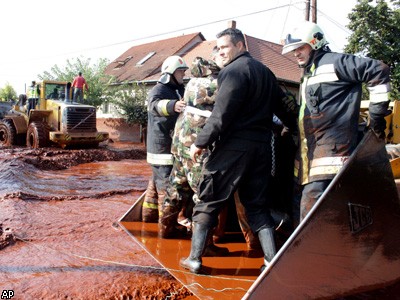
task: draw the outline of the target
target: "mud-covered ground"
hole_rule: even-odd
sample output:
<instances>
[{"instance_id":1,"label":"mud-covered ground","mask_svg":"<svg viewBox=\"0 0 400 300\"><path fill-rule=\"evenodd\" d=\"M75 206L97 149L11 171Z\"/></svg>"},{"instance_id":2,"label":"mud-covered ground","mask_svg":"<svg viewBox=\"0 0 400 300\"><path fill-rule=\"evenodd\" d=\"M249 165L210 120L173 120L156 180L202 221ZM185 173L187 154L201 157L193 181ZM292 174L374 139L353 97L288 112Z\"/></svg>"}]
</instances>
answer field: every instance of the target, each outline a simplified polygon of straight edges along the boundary
<instances>
[{"instance_id":1,"label":"mud-covered ground","mask_svg":"<svg viewBox=\"0 0 400 300\"><path fill-rule=\"evenodd\" d=\"M169 274L123 231L111 225L122 216L145 190L151 173L145 161L145 151L142 145L110 144L97 149L67 150L53 148L34 150L23 148L0 148L0 291L3 295L13 295L13 299L182 299L191 295L186 289Z\"/></svg>"},{"instance_id":2,"label":"mud-covered ground","mask_svg":"<svg viewBox=\"0 0 400 300\"><path fill-rule=\"evenodd\" d=\"M151 171L145 160L145 148L139 144L125 144L111 143L96 149L66 150L51 148L34 150L23 148L0 148L0 290L2 297L14 295L12 299L176 299L192 298L192 294L170 275L122 230L112 225L129 209L137 198L145 191ZM352 296L345 299L400 299L400 283L386 289Z\"/></svg>"}]
</instances>

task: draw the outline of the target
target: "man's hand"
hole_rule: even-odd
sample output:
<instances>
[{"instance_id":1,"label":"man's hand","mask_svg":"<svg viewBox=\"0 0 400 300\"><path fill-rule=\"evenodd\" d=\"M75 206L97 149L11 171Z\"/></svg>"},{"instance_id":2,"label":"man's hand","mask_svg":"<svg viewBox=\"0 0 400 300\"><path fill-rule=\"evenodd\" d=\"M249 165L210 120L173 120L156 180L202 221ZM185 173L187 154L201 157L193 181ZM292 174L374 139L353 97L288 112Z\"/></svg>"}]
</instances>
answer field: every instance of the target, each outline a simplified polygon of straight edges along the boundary
<instances>
[{"instance_id":1,"label":"man's hand","mask_svg":"<svg viewBox=\"0 0 400 300\"><path fill-rule=\"evenodd\" d=\"M283 105L285 109L288 113L294 113L292 114L298 115L299 113L299 108L300 108L296 101L295 96L291 94L286 94L286 96L282 99Z\"/></svg>"},{"instance_id":2,"label":"man's hand","mask_svg":"<svg viewBox=\"0 0 400 300\"><path fill-rule=\"evenodd\" d=\"M178 113L179 113L183 112L186 106L186 104L184 100L179 100L175 103L174 107L174 111Z\"/></svg>"},{"instance_id":3,"label":"man's hand","mask_svg":"<svg viewBox=\"0 0 400 300\"><path fill-rule=\"evenodd\" d=\"M196 162L197 161L197 157L202 153L203 149L199 148L194 144L192 144L190 148L190 156L192 160Z\"/></svg>"}]
</instances>

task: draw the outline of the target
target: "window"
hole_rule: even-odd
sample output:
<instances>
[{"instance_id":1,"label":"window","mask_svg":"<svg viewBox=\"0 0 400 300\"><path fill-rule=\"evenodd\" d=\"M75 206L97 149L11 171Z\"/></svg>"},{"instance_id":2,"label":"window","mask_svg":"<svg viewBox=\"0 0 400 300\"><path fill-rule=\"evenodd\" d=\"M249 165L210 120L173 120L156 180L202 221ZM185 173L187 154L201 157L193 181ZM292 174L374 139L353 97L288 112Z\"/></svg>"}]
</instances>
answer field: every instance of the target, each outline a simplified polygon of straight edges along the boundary
<instances>
[{"instance_id":1,"label":"window","mask_svg":"<svg viewBox=\"0 0 400 300\"><path fill-rule=\"evenodd\" d=\"M142 65L149 59L157 53L155 52L151 52L149 53L142 59L138 62L137 62L136 66L138 66Z\"/></svg>"}]
</instances>

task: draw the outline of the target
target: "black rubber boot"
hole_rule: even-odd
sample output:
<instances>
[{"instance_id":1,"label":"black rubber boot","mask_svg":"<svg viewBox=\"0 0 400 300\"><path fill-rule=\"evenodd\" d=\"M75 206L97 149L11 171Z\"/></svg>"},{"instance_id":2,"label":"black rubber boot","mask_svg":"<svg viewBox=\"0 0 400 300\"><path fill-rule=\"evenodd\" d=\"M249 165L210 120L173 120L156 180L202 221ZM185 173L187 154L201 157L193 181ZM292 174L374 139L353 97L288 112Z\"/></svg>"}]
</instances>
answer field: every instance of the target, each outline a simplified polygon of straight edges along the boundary
<instances>
[{"instance_id":1,"label":"black rubber boot","mask_svg":"<svg viewBox=\"0 0 400 300\"><path fill-rule=\"evenodd\" d=\"M274 236L274 228L262 228L258 233L259 240L264 253L264 264L261 268L261 272L267 267L272 259L276 254L276 248Z\"/></svg>"},{"instance_id":2,"label":"black rubber boot","mask_svg":"<svg viewBox=\"0 0 400 300\"><path fill-rule=\"evenodd\" d=\"M180 266L187 269L191 272L196 274L200 273L202 265L202 256L207 242L208 236L209 238L210 227L202 224L193 223L193 230L191 244L191 251L189 257L180 259Z\"/></svg>"},{"instance_id":3,"label":"black rubber boot","mask_svg":"<svg viewBox=\"0 0 400 300\"><path fill-rule=\"evenodd\" d=\"M159 230L159 237L164 239L175 238L184 238L187 233L187 229L179 225L177 222L177 217L181 207L173 206L163 206L160 214L159 215L159 220L158 224ZM181 230L178 228L180 226Z\"/></svg>"}]
</instances>

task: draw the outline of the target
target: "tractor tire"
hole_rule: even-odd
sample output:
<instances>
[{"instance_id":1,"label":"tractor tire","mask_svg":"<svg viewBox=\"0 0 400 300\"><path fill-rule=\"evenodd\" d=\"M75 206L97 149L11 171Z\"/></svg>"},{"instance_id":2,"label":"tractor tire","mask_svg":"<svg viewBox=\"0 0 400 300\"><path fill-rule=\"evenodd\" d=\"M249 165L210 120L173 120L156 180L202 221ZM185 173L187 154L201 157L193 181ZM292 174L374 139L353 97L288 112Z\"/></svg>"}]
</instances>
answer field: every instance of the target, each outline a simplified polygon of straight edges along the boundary
<instances>
[{"instance_id":1,"label":"tractor tire","mask_svg":"<svg viewBox=\"0 0 400 300\"><path fill-rule=\"evenodd\" d=\"M17 136L16 129L12 120L8 119L4 119L0 121L0 146L12 146L17 144Z\"/></svg>"},{"instance_id":2,"label":"tractor tire","mask_svg":"<svg viewBox=\"0 0 400 300\"><path fill-rule=\"evenodd\" d=\"M45 147L49 145L49 132L48 127L45 123L41 122L33 122L31 123L30 123L27 130L26 143L28 147L33 148L40 148Z\"/></svg>"}]
</instances>

